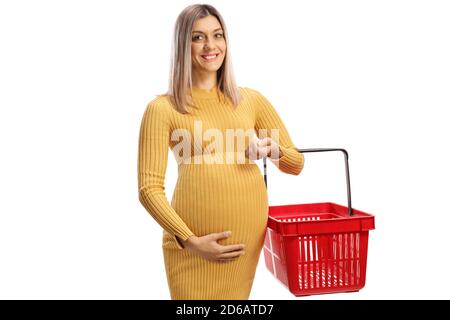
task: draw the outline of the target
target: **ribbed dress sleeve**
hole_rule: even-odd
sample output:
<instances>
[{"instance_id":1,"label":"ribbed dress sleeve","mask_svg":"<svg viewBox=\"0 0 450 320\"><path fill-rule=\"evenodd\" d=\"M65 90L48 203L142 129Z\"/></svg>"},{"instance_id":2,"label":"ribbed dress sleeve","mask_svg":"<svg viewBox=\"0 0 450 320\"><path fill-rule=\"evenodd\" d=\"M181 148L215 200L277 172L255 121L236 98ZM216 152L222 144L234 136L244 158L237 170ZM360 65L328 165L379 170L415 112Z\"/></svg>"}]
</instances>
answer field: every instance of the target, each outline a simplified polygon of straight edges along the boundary
<instances>
[{"instance_id":1,"label":"ribbed dress sleeve","mask_svg":"<svg viewBox=\"0 0 450 320\"><path fill-rule=\"evenodd\" d=\"M266 137L272 137L271 129L278 129L279 136L278 137L278 142L283 155L277 160L271 160L279 169L281 171L288 174L299 175L303 168L304 164L304 158L303 154L298 152L290 137L290 136L282 120L270 102L262 94L251 88L255 102L256 114L256 119L255 128L258 138L262 139Z\"/></svg>"},{"instance_id":2,"label":"ribbed dress sleeve","mask_svg":"<svg viewBox=\"0 0 450 320\"><path fill-rule=\"evenodd\" d=\"M178 249L184 249L178 239L186 240L194 234L169 203L165 194L165 176L167 164L169 148L170 128L170 115L167 106L155 99L148 104L141 121L139 138L138 163L138 176L139 200L148 212L161 226L165 230L175 238Z\"/></svg>"}]
</instances>

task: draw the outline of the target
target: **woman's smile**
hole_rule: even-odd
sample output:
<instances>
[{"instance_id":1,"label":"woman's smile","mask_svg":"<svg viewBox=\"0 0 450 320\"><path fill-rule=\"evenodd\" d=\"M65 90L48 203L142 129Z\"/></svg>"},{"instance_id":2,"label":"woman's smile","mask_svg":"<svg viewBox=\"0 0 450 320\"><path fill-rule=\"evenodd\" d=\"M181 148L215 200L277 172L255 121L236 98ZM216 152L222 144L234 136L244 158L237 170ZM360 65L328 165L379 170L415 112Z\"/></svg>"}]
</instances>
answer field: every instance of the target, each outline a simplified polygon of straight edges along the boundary
<instances>
[{"instance_id":1,"label":"woman's smile","mask_svg":"<svg viewBox=\"0 0 450 320\"><path fill-rule=\"evenodd\" d=\"M216 54L212 54L202 55L201 56L204 61L209 62L216 61L216 57L217 58L219 54L217 52Z\"/></svg>"}]
</instances>

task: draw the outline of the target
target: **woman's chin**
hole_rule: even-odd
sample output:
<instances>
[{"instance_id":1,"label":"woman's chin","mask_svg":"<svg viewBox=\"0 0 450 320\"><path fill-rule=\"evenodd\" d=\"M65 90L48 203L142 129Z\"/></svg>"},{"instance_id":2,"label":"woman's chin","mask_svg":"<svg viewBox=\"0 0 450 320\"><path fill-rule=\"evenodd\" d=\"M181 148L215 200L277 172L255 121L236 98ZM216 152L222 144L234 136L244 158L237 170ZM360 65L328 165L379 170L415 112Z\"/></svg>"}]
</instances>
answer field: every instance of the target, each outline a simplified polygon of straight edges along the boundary
<instances>
[{"instance_id":1,"label":"woman's chin","mask_svg":"<svg viewBox=\"0 0 450 320\"><path fill-rule=\"evenodd\" d=\"M203 73L207 73L216 72L220 69L218 68L198 68L195 70Z\"/></svg>"},{"instance_id":2,"label":"woman's chin","mask_svg":"<svg viewBox=\"0 0 450 320\"><path fill-rule=\"evenodd\" d=\"M200 63L202 64L198 64L196 68L195 69L199 70L197 71L206 72L215 72L219 70L221 66L221 64L206 64Z\"/></svg>"}]
</instances>

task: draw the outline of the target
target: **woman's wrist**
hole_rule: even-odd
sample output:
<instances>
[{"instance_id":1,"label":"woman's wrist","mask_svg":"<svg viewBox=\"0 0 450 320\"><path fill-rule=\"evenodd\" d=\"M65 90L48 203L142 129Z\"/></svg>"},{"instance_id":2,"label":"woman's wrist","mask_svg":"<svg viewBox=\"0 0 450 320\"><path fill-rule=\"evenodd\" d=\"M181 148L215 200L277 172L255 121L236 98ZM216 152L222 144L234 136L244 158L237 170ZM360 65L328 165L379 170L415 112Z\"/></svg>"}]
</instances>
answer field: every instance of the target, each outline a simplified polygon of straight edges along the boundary
<instances>
[{"instance_id":1,"label":"woman's wrist","mask_svg":"<svg viewBox=\"0 0 450 320\"><path fill-rule=\"evenodd\" d=\"M194 243L195 243L195 242L198 237L194 235L191 236L185 240L180 240L180 241L182 244L184 248L189 247Z\"/></svg>"}]
</instances>

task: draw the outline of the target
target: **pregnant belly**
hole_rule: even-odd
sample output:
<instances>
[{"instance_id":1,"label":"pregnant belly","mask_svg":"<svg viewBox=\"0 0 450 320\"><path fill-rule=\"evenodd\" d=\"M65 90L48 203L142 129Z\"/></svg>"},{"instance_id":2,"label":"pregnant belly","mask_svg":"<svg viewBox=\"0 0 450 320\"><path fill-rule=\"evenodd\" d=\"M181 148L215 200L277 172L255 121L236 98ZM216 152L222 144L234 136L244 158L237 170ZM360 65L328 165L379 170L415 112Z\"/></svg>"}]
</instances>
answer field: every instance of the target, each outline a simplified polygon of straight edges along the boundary
<instances>
[{"instance_id":1,"label":"pregnant belly","mask_svg":"<svg viewBox=\"0 0 450 320\"><path fill-rule=\"evenodd\" d=\"M268 209L268 199L263 177L256 164L241 164L235 165L219 164L204 165L192 164L183 164L179 166L178 177L171 204L176 211L189 227L198 237L215 232L232 231L232 237L224 241L223 244L232 243L248 243L263 235L267 223Z\"/></svg>"}]
</instances>

